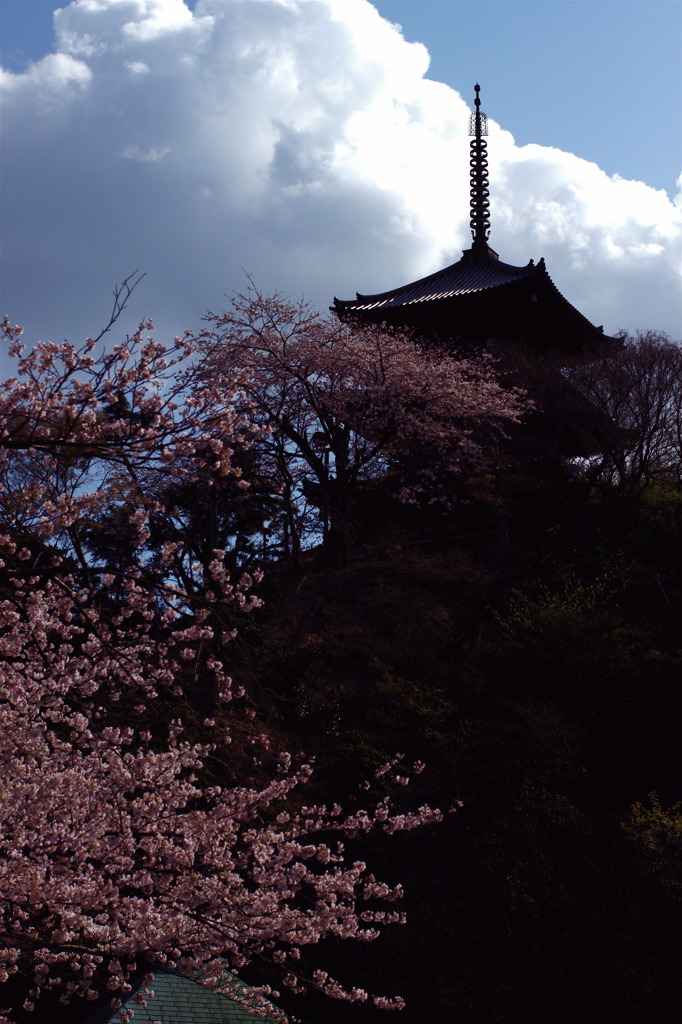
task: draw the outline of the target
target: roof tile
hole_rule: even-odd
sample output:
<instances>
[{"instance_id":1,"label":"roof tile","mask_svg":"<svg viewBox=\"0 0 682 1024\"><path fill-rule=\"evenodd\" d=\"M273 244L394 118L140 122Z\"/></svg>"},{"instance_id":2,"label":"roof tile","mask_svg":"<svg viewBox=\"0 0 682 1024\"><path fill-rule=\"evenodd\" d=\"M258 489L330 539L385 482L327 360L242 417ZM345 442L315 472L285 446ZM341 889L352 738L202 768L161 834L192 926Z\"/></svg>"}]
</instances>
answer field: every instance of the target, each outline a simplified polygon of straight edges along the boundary
<instances>
[{"instance_id":1,"label":"roof tile","mask_svg":"<svg viewBox=\"0 0 682 1024\"><path fill-rule=\"evenodd\" d=\"M335 300L336 308L351 311L387 309L453 297L493 289L516 282L525 277L533 276L540 269L531 262L522 268L501 262L492 256L471 260L466 254L461 260L433 274L414 282L386 292L373 295L358 294L356 300Z\"/></svg>"},{"instance_id":2,"label":"roof tile","mask_svg":"<svg viewBox=\"0 0 682 1024\"><path fill-rule=\"evenodd\" d=\"M264 1017L254 1015L228 996L211 991L192 979L176 974L160 971L154 974L152 985L153 997L147 997L147 1009L136 1004L133 994L124 1005L135 1012L133 1024L159 1021L163 1024L263 1024L275 1020L270 1016ZM118 1013L101 1007L87 1020L85 1024L120 1024ZM236 984L247 993L249 988L234 978Z\"/></svg>"}]
</instances>

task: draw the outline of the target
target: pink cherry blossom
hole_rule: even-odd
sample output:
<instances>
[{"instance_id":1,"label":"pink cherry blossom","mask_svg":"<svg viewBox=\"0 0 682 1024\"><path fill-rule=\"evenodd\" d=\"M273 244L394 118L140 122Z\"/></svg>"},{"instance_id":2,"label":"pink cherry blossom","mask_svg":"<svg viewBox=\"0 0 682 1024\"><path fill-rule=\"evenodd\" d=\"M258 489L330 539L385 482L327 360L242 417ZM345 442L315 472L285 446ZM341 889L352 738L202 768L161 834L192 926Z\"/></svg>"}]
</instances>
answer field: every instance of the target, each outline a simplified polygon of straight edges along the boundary
<instances>
[{"instance_id":1,"label":"pink cherry blossom","mask_svg":"<svg viewBox=\"0 0 682 1024\"><path fill-rule=\"evenodd\" d=\"M447 510L453 502L453 481L485 462L488 443L505 436L505 429L530 408L524 393L503 383L493 359L483 354L463 359L424 344L402 332L381 327L342 324L332 316L325 317L302 302L295 304L278 295L264 296L251 284L246 294L236 296L227 312L207 315L208 326L196 341L205 356L199 368L200 379L224 381L227 387L236 378L255 418L266 431L258 437L257 446L282 494L283 533L296 560L307 530L320 531L319 520L309 527L310 511L307 499L314 494L329 545L349 534L354 499L360 482L375 479L389 480L395 496L402 502L436 504Z\"/></svg>"},{"instance_id":2,"label":"pink cherry blossom","mask_svg":"<svg viewBox=\"0 0 682 1024\"><path fill-rule=\"evenodd\" d=\"M168 351L145 335L148 324L108 353L90 340L82 348L44 342L25 355L18 330L5 322L4 333L18 373L0 386L0 912L4 941L0 954L0 983L20 973L29 980L23 1008L31 1010L46 992L94 1001L106 994L119 1009L139 969L168 965L195 975L219 992L229 986L226 977L257 957L271 960L294 992L313 984L335 998L364 1003L367 993L322 974L306 979L300 968L301 949L326 937L372 941L384 925L403 921L402 913L386 908L401 899L402 889L377 882L363 861L347 856L342 838L379 830L387 834L440 820L439 811L394 809L386 797L376 806L344 813L339 806L302 806L296 794L311 776L311 766L284 753L269 782L230 784L231 766L223 762L230 741L219 707L236 696L229 674L229 648L235 611L247 612L258 603L253 575L232 576L220 548L205 565L194 562L180 541L150 546L154 518L170 514L147 484L167 469L204 487L234 472L231 453L259 438L262 429L245 414L243 380L220 378L220 386L182 371L193 350L186 337ZM205 740L191 739L181 719L164 722L163 701L179 706L199 681L215 695L215 711L202 716ZM88 549L88 528L121 506L129 510L126 550L97 558ZM377 1006L398 1007L401 1000L376 996ZM272 992L255 989L248 998L256 1001Z\"/></svg>"}]
</instances>

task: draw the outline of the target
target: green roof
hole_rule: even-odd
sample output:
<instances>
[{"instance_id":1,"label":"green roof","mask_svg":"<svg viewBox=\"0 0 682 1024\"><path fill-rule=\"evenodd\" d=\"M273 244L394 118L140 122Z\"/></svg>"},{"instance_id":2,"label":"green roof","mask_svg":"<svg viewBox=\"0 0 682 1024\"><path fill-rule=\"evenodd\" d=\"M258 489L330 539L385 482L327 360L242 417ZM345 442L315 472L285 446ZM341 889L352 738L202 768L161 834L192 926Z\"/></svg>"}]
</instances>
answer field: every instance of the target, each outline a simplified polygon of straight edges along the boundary
<instances>
[{"instance_id":1,"label":"green roof","mask_svg":"<svg viewBox=\"0 0 682 1024\"><path fill-rule=\"evenodd\" d=\"M152 985L153 997L146 997L147 1008L136 1004L134 992L124 1003L125 1009L132 1009L135 1014L133 1024L146 1024L157 1021L161 1024L253 1024L274 1021L273 1016L262 1017L248 1011L228 996L211 991L192 979L176 974L160 971L154 974ZM85 1024L120 1024L118 1013L109 1006L101 1008L88 1018ZM235 983L248 993L248 987L234 978Z\"/></svg>"}]
</instances>

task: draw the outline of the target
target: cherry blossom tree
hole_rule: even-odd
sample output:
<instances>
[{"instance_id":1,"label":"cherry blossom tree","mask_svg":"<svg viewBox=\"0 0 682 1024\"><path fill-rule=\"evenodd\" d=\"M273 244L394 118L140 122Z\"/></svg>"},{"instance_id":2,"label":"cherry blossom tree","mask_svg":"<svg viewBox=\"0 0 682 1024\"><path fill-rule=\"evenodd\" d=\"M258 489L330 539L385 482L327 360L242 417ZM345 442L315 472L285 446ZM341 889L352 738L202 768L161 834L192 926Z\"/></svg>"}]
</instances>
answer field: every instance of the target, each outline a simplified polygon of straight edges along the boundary
<instances>
[{"instance_id":1,"label":"cherry blossom tree","mask_svg":"<svg viewBox=\"0 0 682 1024\"><path fill-rule=\"evenodd\" d=\"M258 421L269 431L258 442L274 467L273 475L279 480L289 532L294 539L294 554L300 546L300 497L317 493L324 519L329 518L329 547L343 551L350 531L354 498L360 481L379 478L392 481L394 492L401 501L439 503L448 508L453 499L452 481L483 462L488 442L504 435L505 426L519 419L525 407L521 390L503 387L491 357L456 358L441 349L424 347L404 333L382 327L347 325L313 311L305 302L293 303L277 295L264 297L252 284L223 314L207 314L209 326L198 340L205 353L202 369L203 379L232 381L236 375Z\"/></svg>"},{"instance_id":2,"label":"cherry blossom tree","mask_svg":"<svg viewBox=\"0 0 682 1024\"><path fill-rule=\"evenodd\" d=\"M155 522L173 511L155 498L160 481L189 481L207 493L230 480L245 489L235 449L249 448L255 429L245 413L236 411L234 385L186 387L179 376L195 348L187 338L178 338L170 352L144 333L152 327L144 323L134 336L107 352L95 355L100 338L88 340L79 350L70 344L41 343L25 355L19 330L5 322L3 336L9 344L9 355L17 361L17 375L0 384L0 521L33 557L64 557L85 582L92 582L102 568L90 543L100 527L110 528L116 513L127 522L127 536L119 538L123 563L133 562L136 572L147 572ZM188 546L180 544L159 554L167 579L170 566L185 586L191 587L197 571L188 562Z\"/></svg>"},{"instance_id":3,"label":"cherry blossom tree","mask_svg":"<svg viewBox=\"0 0 682 1024\"><path fill-rule=\"evenodd\" d=\"M399 922L400 887L384 885L345 850L344 840L375 830L391 833L440 818L428 807L401 814L384 798L371 810L306 805L297 794L312 768L283 753L270 778L258 783L259 769L238 780L229 758L229 708L238 696L229 678L229 647L236 615L255 606L254 576L232 574L222 548L196 563L181 539L154 544L154 523L169 514L152 485L160 476L207 490L230 477L245 489L236 455L259 437L237 380L215 383L180 373L194 349L185 337L167 351L147 336L150 324L107 353L92 338L82 347L42 343L26 355L18 329L5 322L3 332L18 373L0 387L0 978L14 994L24 985L23 1012L34 1010L46 994L94 1001L106 995L120 1008L134 978L161 965L189 972L217 990L229 987L229 974L260 956L277 965L284 984L297 991L311 984L338 998L399 1007L400 1001L345 987L321 970L306 978L301 951L327 936L371 941L384 924ZM126 510L129 528L122 551L89 543L94 523L110 521L114 510ZM212 691L214 711L198 732L189 697L198 683ZM12 1021L12 1009L6 1008L0 1021ZM278 993L255 989L251 998Z\"/></svg>"}]
</instances>

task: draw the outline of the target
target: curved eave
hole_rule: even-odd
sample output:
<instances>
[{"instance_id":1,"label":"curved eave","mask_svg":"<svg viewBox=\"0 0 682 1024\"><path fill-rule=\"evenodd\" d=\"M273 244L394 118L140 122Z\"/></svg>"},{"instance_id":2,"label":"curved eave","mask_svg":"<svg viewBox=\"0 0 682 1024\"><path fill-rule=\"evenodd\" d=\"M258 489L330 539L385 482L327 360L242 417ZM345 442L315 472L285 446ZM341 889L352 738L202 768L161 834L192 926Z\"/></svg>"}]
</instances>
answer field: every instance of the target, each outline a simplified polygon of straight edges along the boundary
<instances>
[{"instance_id":1,"label":"curved eave","mask_svg":"<svg viewBox=\"0 0 682 1024\"><path fill-rule=\"evenodd\" d=\"M573 317L583 330L599 334L603 332L603 328L594 325L574 306L567 300L554 283L547 271L544 259L541 259L538 268L544 284L552 297L559 301L564 312Z\"/></svg>"},{"instance_id":2,"label":"curved eave","mask_svg":"<svg viewBox=\"0 0 682 1024\"><path fill-rule=\"evenodd\" d=\"M517 267L503 263L492 257L476 260L468 260L464 258L445 268L409 284L385 292L372 295L357 293L355 300L341 300L335 297L333 308L339 313L360 313L384 309L388 310L419 304L455 299L461 296L497 290L522 279L531 278L538 270L531 261L526 267Z\"/></svg>"},{"instance_id":3,"label":"curved eave","mask_svg":"<svg viewBox=\"0 0 682 1024\"><path fill-rule=\"evenodd\" d=\"M452 265L406 286L373 295L357 294L356 300L341 300L334 298L333 309L341 319L356 316L367 316L376 322L384 312L391 321L401 310L425 313L431 309L435 316L445 309L474 307L482 300L488 299L497 306L499 302L524 292L530 295L537 293L537 299L544 305L551 304L565 321L571 322L576 333L592 338L597 338L610 347L621 347L621 339L605 336L601 327L595 326L566 299L553 282L542 259L535 265L532 260L524 268L503 263L491 257L467 261L466 256Z\"/></svg>"}]
</instances>

